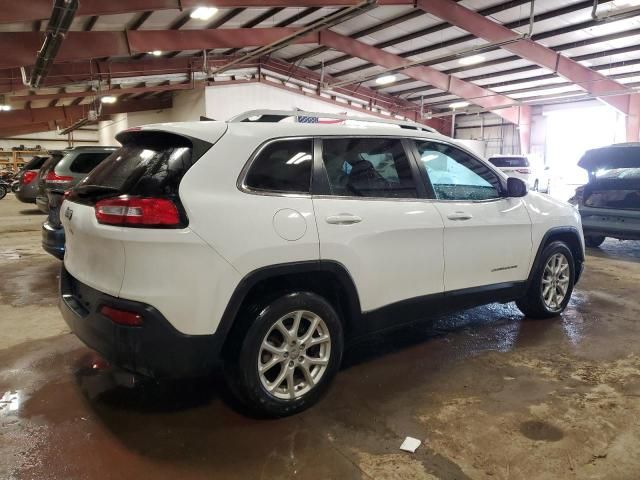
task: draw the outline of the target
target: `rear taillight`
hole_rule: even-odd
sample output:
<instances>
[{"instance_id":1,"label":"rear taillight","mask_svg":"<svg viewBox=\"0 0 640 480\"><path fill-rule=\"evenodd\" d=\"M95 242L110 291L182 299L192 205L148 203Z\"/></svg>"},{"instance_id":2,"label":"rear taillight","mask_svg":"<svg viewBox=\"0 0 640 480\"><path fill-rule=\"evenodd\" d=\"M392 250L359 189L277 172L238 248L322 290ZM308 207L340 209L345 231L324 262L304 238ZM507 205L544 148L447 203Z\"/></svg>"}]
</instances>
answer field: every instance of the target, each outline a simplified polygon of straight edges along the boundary
<instances>
[{"instance_id":1,"label":"rear taillight","mask_svg":"<svg viewBox=\"0 0 640 480\"><path fill-rule=\"evenodd\" d=\"M22 185L26 185L32 182L37 176L37 172L33 171L27 171L23 174L22 179Z\"/></svg>"},{"instance_id":2,"label":"rear taillight","mask_svg":"<svg viewBox=\"0 0 640 480\"><path fill-rule=\"evenodd\" d=\"M59 185L71 182L74 178L70 176L62 176L55 173L55 171L51 171L46 175L45 180L45 182L49 184Z\"/></svg>"},{"instance_id":3,"label":"rear taillight","mask_svg":"<svg viewBox=\"0 0 640 480\"><path fill-rule=\"evenodd\" d=\"M107 306L101 306L100 313L110 319L115 323L120 325L131 326L142 326L143 322L142 317L140 314Z\"/></svg>"},{"instance_id":4,"label":"rear taillight","mask_svg":"<svg viewBox=\"0 0 640 480\"><path fill-rule=\"evenodd\" d=\"M97 221L102 224L124 226L144 226L148 227L161 226L177 227L181 225L180 215L176 206L171 200L160 198L146 198L122 196L115 198L111 198L98 201L95 206L95 213Z\"/></svg>"},{"instance_id":5,"label":"rear taillight","mask_svg":"<svg viewBox=\"0 0 640 480\"><path fill-rule=\"evenodd\" d=\"M523 168L521 169L516 169L517 172L523 174L527 174L531 173L529 168Z\"/></svg>"}]
</instances>

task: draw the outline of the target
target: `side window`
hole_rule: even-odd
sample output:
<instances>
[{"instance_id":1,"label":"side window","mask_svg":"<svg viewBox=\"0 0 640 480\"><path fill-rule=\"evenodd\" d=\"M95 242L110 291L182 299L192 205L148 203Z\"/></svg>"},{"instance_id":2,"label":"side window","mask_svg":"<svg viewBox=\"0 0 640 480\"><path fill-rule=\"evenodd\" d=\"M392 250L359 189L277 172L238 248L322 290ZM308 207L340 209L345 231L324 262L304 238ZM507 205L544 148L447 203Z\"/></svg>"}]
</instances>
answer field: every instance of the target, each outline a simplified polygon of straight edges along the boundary
<instances>
[{"instance_id":1,"label":"side window","mask_svg":"<svg viewBox=\"0 0 640 480\"><path fill-rule=\"evenodd\" d=\"M437 199L446 200L466 200L470 201L495 199L500 197L500 182L496 174L480 161L463 151L452 146L434 142L417 142L417 147L429 179L433 187Z\"/></svg>"},{"instance_id":2,"label":"side window","mask_svg":"<svg viewBox=\"0 0 640 480\"><path fill-rule=\"evenodd\" d=\"M247 174L244 183L247 187L259 190L294 193L309 193L311 180L313 143L311 139L293 139L276 141L269 144L263 149L253 161Z\"/></svg>"},{"instance_id":3,"label":"side window","mask_svg":"<svg viewBox=\"0 0 640 480\"><path fill-rule=\"evenodd\" d=\"M69 168L71 172L84 174L88 174L92 170L105 159L114 152L106 152L104 153L84 153L77 155L75 159L72 162Z\"/></svg>"},{"instance_id":4,"label":"side window","mask_svg":"<svg viewBox=\"0 0 640 480\"><path fill-rule=\"evenodd\" d=\"M400 139L380 138L332 138L323 140L323 161L328 177L331 194L341 196L385 197L398 198L417 198L417 192L416 187L409 163Z\"/></svg>"}]
</instances>

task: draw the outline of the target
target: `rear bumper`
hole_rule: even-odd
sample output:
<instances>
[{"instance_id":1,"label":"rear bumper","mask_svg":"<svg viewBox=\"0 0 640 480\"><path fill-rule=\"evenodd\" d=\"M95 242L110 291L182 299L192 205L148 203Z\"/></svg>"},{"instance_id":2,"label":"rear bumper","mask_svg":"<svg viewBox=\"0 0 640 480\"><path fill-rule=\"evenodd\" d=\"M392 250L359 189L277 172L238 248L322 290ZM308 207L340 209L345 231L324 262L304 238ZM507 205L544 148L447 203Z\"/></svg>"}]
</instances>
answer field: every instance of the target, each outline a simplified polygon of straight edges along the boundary
<instances>
[{"instance_id":1,"label":"rear bumper","mask_svg":"<svg viewBox=\"0 0 640 480\"><path fill-rule=\"evenodd\" d=\"M63 266L61 271L59 307L65 320L74 333L88 346L98 352L113 365L135 373L155 378L186 378L206 375L211 372L219 356L222 345L218 335L186 335L178 331L152 306L139 302L125 300L105 294L82 283L69 274ZM144 324L140 327L132 327L117 325L99 312L103 305L137 313L142 316Z\"/></svg>"},{"instance_id":2,"label":"rear bumper","mask_svg":"<svg viewBox=\"0 0 640 480\"><path fill-rule=\"evenodd\" d=\"M585 235L612 237L620 239L633 240L640 240L640 212L634 211L582 207L580 211L582 219L583 230Z\"/></svg>"},{"instance_id":3,"label":"rear bumper","mask_svg":"<svg viewBox=\"0 0 640 480\"><path fill-rule=\"evenodd\" d=\"M48 253L61 260L64 258L65 246L65 235L63 227L56 228L49 224L49 222L45 222L42 227L42 248Z\"/></svg>"},{"instance_id":4,"label":"rear bumper","mask_svg":"<svg viewBox=\"0 0 640 480\"><path fill-rule=\"evenodd\" d=\"M24 203L32 203L30 204L36 203L36 191L28 186L21 185L19 189L15 193L16 198L20 201Z\"/></svg>"}]
</instances>

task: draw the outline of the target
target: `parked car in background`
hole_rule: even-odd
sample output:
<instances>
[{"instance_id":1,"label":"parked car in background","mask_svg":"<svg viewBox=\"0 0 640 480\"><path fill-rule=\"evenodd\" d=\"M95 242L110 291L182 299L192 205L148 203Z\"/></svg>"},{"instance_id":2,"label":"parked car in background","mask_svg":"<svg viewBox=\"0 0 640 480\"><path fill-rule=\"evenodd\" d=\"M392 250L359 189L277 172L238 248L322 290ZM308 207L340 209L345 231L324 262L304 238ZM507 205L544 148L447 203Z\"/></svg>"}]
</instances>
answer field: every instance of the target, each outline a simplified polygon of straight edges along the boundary
<instances>
[{"instance_id":1,"label":"parked car in background","mask_svg":"<svg viewBox=\"0 0 640 480\"><path fill-rule=\"evenodd\" d=\"M570 202L578 207L582 220L586 245L590 247L599 247L607 237L623 240L640 240L640 143L628 143L608 146L587 151L577 164L589 172L589 180L587 184L578 188Z\"/></svg>"},{"instance_id":2,"label":"parked car in background","mask_svg":"<svg viewBox=\"0 0 640 480\"><path fill-rule=\"evenodd\" d=\"M517 301L518 307L530 318L550 318L563 312L582 271L584 252L579 213L568 204L529 190L523 180L508 177L449 138L407 122L395 128L362 119L359 126L325 125L274 121L299 116L300 112L247 112L230 122L199 122L152 125L121 132L117 138L124 146L73 188L62 205L62 220L67 237L59 305L66 321L78 337L117 366L152 377L184 377L205 375L222 359L232 392L247 406L265 415L284 416L303 410L318 400L340 368L344 344L375 332L426 319L433 313L495 302Z\"/></svg>"},{"instance_id":3,"label":"parked car in background","mask_svg":"<svg viewBox=\"0 0 640 480\"><path fill-rule=\"evenodd\" d=\"M64 257L65 234L61 223L59 214L60 206L64 198L64 192L78 183L99 164L117 150L117 147L76 147L64 151L47 161L41 169L39 177L41 180L37 199L37 203L40 209L46 206L47 218L42 227L42 246L45 251L60 259Z\"/></svg>"},{"instance_id":4,"label":"parked car in background","mask_svg":"<svg viewBox=\"0 0 640 480\"><path fill-rule=\"evenodd\" d=\"M522 179L533 190L545 193L549 193L550 189L550 182L549 167L542 166L525 155L493 155L488 159L492 164L509 176Z\"/></svg>"},{"instance_id":5,"label":"parked car in background","mask_svg":"<svg viewBox=\"0 0 640 480\"><path fill-rule=\"evenodd\" d=\"M38 183L37 179L39 170L50 157L48 156L34 156L18 173L15 178L18 186L13 190L18 200L24 203L35 203L38 191Z\"/></svg>"}]
</instances>

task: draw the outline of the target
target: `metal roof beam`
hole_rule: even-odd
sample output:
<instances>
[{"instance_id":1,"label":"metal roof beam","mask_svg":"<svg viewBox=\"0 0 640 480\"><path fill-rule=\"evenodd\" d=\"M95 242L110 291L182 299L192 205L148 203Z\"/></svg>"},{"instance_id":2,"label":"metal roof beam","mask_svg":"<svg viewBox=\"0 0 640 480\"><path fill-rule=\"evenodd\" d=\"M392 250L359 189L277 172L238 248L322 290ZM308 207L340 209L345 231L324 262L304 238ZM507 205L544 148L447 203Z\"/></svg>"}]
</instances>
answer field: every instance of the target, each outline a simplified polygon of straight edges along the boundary
<instances>
[{"instance_id":1,"label":"metal roof beam","mask_svg":"<svg viewBox=\"0 0 640 480\"><path fill-rule=\"evenodd\" d=\"M296 33L300 29L284 27L283 28L187 30L183 31L171 30L164 31L156 30L131 31L125 32L111 31L69 32L56 58L57 62L67 62L106 57L125 57L156 50L169 51L262 46L271 44ZM0 32L0 44L6 47L0 57L0 68L8 68L32 65L35 60L35 54L42 43L45 34L38 32ZM291 43L317 43L317 34L308 34L296 39Z\"/></svg>"},{"instance_id":2,"label":"metal roof beam","mask_svg":"<svg viewBox=\"0 0 640 480\"><path fill-rule=\"evenodd\" d=\"M306 0L302 2L298 0L107 0L82 0L77 16L93 16L174 9L175 10L188 10L203 6L210 6L220 8L231 8L240 7L244 8L285 7L297 8L301 6L308 7L339 7L352 6L358 3L357 0ZM51 15L51 0L27 0L23 1L9 0L0 0L0 23L10 23L25 22L46 19ZM413 5L413 0L378 0L378 5Z\"/></svg>"},{"instance_id":3,"label":"metal roof beam","mask_svg":"<svg viewBox=\"0 0 640 480\"><path fill-rule=\"evenodd\" d=\"M531 40L523 38L520 34L450 0L416 0L419 8L467 31L472 34L489 42L504 42L501 48L511 52L518 56L551 70L570 81L575 83L588 92L595 95L619 91L628 91L627 87L596 72L570 59L559 54L553 50ZM602 96L601 100L621 112L629 114L629 94L618 96Z\"/></svg>"},{"instance_id":4,"label":"metal roof beam","mask_svg":"<svg viewBox=\"0 0 640 480\"><path fill-rule=\"evenodd\" d=\"M514 100L460 79L445 74L433 68L421 66L414 66L404 69L402 73L416 80L424 82L442 90L447 91L464 99L469 99L473 103L487 109L495 109L495 113L515 124L519 124L522 117L531 116L528 107L519 107ZM363 59L388 69L402 68L410 62L399 56L331 31L321 31L320 36L320 43L326 46L358 58Z\"/></svg>"}]
</instances>

